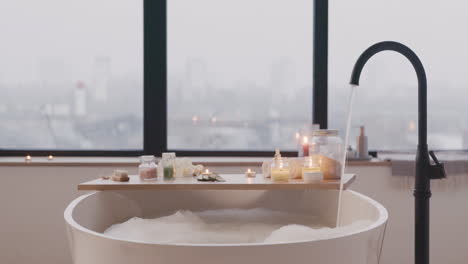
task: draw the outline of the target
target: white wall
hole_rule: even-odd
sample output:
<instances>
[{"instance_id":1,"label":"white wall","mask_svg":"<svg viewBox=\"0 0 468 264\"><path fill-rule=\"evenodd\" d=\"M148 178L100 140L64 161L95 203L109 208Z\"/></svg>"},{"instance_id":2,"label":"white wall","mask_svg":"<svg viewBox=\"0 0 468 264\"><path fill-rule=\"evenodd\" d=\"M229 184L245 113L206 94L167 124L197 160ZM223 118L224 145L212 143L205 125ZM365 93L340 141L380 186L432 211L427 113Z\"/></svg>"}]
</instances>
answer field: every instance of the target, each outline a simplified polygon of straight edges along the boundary
<instances>
[{"instance_id":1,"label":"white wall","mask_svg":"<svg viewBox=\"0 0 468 264\"><path fill-rule=\"evenodd\" d=\"M14 264L19 263L37 263L62 264L71 263L65 232L63 211L69 202L80 194L76 189L77 184L111 172L114 167L96 166L35 166L31 164L27 166L0 166L0 207L1 211L0 222L0 263ZM403 264L413 262L413 200L409 177L392 176L390 166L370 166L368 167L351 167L350 171L358 173L358 177L352 188L369 196L380 202L388 209L390 217L384 244L382 264L396 263ZM431 251L432 263L440 263L463 264L468 258L468 231L466 224L468 217L468 191L464 180L466 176L458 176L457 181L447 181L434 187L432 202ZM245 167L224 167L216 169L211 166L215 170L226 173L237 173L245 171ZM135 173L136 169L132 167L121 167Z\"/></svg>"}]
</instances>

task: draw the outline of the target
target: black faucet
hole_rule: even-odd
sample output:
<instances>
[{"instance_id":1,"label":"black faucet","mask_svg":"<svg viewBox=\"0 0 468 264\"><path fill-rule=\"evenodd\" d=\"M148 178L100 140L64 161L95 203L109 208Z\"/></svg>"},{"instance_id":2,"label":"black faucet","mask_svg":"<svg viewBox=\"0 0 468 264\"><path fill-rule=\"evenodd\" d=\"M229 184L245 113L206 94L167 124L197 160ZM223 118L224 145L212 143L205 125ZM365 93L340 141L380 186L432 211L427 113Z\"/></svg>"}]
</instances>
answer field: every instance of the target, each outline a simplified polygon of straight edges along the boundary
<instances>
[{"instance_id":1,"label":"black faucet","mask_svg":"<svg viewBox=\"0 0 468 264\"><path fill-rule=\"evenodd\" d=\"M359 80L363 67L372 56L382 51L389 50L397 52L406 57L411 63L416 71L418 82L418 141L416 161L415 188L413 194L415 198L415 264L429 264L429 200L431 196L430 179L441 179L446 177L444 166L437 159L433 151L428 151L427 140L427 82L424 68L420 60L414 52L409 48L401 43L390 41L384 41L373 45L363 52L356 62L352 72L350 84L355 85L359 85ZM431 164L429 156L432 157L435 164Z\"/></svg>"}]
</instances>

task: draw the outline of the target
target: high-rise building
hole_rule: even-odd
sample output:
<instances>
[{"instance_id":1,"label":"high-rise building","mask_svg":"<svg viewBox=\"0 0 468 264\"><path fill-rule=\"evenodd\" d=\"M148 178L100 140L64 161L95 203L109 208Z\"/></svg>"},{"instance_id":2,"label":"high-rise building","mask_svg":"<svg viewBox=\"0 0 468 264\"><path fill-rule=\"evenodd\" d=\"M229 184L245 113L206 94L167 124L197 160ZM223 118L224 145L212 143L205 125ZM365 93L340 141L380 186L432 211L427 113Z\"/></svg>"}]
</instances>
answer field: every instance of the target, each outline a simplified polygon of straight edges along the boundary
<instances>
[{"instance_id":1,"label":"high-rise building","mask_svg":"<svg viewBox=\"0 0 468 264\"><path fill-rule=\"evenodd\" d=\"M94 61L94 76L93 81L94 95L94 99L99 102L106 102L108 99L108 89L110 77L110 71L111 59L105 55L101 57L96 57Z\"/></svg>"},{"instance_id":2,"label":"high-rise building","mask_svg":"<svg viewBox=\"0 0 468 264\"><path fill-rule=\"evenodd\" d=\"M75 88L74 93L74 112L75 116L81 117L87 115L86 88L85 84L81 81L78 81Z\"/></svg>"}]
</instances>

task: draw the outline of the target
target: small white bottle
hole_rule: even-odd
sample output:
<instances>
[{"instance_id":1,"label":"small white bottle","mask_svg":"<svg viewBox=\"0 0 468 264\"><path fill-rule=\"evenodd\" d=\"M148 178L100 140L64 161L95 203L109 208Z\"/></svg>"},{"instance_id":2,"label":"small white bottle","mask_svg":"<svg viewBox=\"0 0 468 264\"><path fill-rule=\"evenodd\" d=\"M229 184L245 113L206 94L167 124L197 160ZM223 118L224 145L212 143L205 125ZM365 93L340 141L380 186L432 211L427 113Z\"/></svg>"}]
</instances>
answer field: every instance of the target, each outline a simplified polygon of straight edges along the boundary
<instances>
[{"instance_id":1,"label":"small white bottle","mask_svg":"<svg viewBox=\"0 0 468 264\"><path fill-rule=\"evenodd\" d=\"M365 128L364 126L360 126L360 134L357 138L356 144L357 152L357 158L362 159L367 159L369 158L368 153L368 139L366 135L365 137Z\"/></svg>"}]
</instances>

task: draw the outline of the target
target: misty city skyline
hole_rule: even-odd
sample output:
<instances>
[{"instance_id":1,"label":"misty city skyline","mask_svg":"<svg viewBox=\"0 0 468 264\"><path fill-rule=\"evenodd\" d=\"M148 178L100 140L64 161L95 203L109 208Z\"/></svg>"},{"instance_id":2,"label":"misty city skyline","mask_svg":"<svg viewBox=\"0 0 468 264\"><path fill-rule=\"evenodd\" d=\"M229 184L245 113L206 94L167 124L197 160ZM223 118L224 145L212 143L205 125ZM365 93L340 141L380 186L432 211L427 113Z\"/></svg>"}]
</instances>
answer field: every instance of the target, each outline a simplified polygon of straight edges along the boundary
<instances>
[{"instance_id":1,"label":"misty city skyline","mask_svg":"<svg viewBox=\"0 0 468 264\"><path fill-rule=\"evenodd\" d=\"M294 134L311 122L312 96L312 1L251 1L221 2L213 0L179 0L168 2L168 144L170 148L201 150L271 150L277 147L295 150ZM134 149L142 148L143 48L143 22L142 1L69 1L47 0L40 2L30 1L10 1L0 4L0 31L3 35L0 53L0 120L4 123L0 138L0 148L21 148ZM467 52L463 52L466 41L463 9L467 4L456 0L450 8L435 1L425 1L426 10L415 19L413 12L422 1L406 2L402 0L386 2L363 0L354 3L347 1L330 1L329 64L329 128L336 128L343 132L349 90L348 81L354 61L364 49L375 42L389 39L403 42L415 50L425 66L428 78L429 142L438 149L459 149L468 147L468 119L463 116L466 109L463 99L467 85L464 79ZM409 63L398 54L386 53L372 59L364 70L355 105L352 126L365 125L371 149L413 149L416 142L413 124L417 120L416 77ZM108 73L103 73L96 61L109 60ZM83 93L78 92L77 83L84 84ZM450 12L450 17L432 19ZM409 7L403 10L399 6L404 3ZM22 98L13 105L12 98ZM351 144L357 131L353 129ZM374 12L366 12L365 6Z\"/></svg>"}]
</instances>

